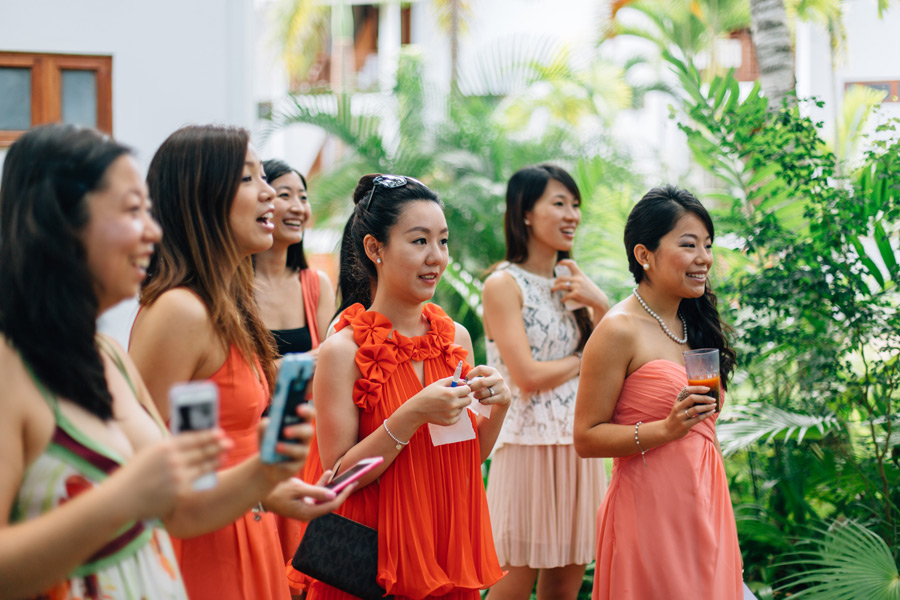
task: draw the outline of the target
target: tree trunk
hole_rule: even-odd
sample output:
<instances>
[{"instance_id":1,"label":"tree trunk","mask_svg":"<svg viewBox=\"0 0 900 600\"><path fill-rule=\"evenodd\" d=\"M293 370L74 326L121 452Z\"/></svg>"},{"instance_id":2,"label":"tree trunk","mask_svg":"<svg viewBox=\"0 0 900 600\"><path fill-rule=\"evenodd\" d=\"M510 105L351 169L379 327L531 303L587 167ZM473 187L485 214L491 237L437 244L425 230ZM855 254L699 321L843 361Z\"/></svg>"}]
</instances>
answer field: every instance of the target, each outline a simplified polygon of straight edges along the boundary
<instances>
[{"instance_id":1,"label":"tree trunk","mask_svg":"<svg viewBox=\"0 0 900 600\"><path fill-rule=\"evenodd\" d=\"M451 19L450 20L450 53L451 63L450 86L452 92L456 91L458 80L458 60L459 46L460 10L459 0L450 0Z\"/></svg>"},{"instance_id":2,"label":"tree trunk","mask_svg":"<svg viewBox=\"0 0 900 600\"><path fill-rule=\"evenodd\" d=\"M793 51L784 0L750 0L751 24L752 38L755 45L762 89L769 99L769 107L773 110L781 106L782 100L795 89L795 84Z\"/></svg>"}]
</instances>

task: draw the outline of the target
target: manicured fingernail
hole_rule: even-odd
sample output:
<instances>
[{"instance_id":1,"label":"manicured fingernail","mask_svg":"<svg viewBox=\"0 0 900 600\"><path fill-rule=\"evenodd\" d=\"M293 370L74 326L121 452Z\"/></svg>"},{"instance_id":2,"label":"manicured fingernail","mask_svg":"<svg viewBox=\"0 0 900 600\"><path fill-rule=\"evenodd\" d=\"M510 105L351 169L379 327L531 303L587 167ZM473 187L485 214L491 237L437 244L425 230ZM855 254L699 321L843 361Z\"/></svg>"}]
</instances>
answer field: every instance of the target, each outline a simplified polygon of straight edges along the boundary
<instances>
[{"instance_id":1,"label":"manicured fingernail","mask_svg":"<svg viewBox=\"0 0 900 600\"><path fill-rule=\"evenodd\" d=\"M328 500L332 500L336 497L336 493L335 492L331 490L326 490L325 495Z\"/></svg>"}]
</instances>

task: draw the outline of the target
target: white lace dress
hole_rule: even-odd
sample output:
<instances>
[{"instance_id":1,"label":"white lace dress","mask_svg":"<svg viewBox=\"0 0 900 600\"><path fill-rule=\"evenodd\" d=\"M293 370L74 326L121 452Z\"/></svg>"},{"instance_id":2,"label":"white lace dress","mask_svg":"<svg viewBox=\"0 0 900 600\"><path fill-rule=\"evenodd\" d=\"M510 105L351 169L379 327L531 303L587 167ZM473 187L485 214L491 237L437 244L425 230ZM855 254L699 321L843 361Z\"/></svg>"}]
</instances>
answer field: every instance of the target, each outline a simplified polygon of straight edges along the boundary
<instances>
[{"instance_id":1,"label":"white lace dress","mask_svg":"<svg viewBox=\"0 0 900 600\"><path fill-rule=\"evenodd\" d=\"M577 376L554 388L525 393L517 387L493 340L487 341L488 363L498 369L511 389L512 400L494 451L487 489L488 502L497 552L502 565L515 567L552 568L573 564L586 564L593 560L595 549L595 520L606 486L606 475L602 459L580 459L574 451L572 436L575 401L578 382ZM559 360L573 354L578 347L579 333L573 313L564 309L560 292L550 292L554 280L531 273L514 264L504 263L499 268L510 275L520 288L523 300L522 317L532 356L539 361Z\"/></svg>"}]
</instances>

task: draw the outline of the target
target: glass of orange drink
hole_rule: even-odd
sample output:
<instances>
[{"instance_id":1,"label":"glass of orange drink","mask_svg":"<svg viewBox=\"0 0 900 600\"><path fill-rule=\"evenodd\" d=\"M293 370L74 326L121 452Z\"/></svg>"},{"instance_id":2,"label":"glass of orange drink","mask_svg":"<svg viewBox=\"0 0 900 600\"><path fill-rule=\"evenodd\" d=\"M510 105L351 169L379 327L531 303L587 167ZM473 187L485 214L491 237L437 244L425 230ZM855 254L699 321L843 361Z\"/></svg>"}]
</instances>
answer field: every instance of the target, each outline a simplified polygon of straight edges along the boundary
<instances>
[{"instance_id":1,"label":"glass of orange drink","mask_svg":"<svg viewBox=\"0 0 900 600\"><path fill-rule=\"evenodd\" d=\"M683 352L688 384L694 386L705 386L711 389L705 394L716 400L716 413L721 409L720 392L719 349L713 348L691 350Z\"/></svg>"}]
</instances>

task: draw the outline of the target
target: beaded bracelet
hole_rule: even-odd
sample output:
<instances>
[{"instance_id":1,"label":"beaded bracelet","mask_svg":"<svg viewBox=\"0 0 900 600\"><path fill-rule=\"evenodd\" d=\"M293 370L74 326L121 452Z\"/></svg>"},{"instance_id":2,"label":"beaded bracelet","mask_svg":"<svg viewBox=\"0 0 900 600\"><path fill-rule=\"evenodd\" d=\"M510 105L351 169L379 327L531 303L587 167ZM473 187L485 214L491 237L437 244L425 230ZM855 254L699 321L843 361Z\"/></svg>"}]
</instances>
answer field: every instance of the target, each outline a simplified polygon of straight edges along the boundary
<instances>
[{"instance_id":1,"label":"beaded bracelet","mask_svg":"<svg viewBox=\"0 0 900 600\"><path fill-rule=\"evenodd\" d=\"M639 438L639 428L642 423L640 421L636 423L635 428L634 435L636 444L640 450L643 462L646 467L647 464L644 456L646 452L641 445Z\"/></svg>"},{"instance_id":2,"label":"beaded bracelet","mask_svg":"<svg viewBox=\"0 0 900 600\"><path fill-rule=\"evenodd\" d=\"M399 451L405 446L409 444L409 441L404 442L400 440L395 436L392 433L388 428L385 418L383 422L383 427L388 434L396 443L395 448Z\"/></svg>"}]
</instances>

